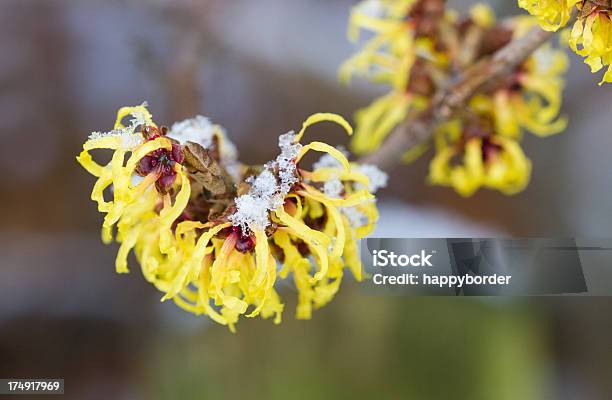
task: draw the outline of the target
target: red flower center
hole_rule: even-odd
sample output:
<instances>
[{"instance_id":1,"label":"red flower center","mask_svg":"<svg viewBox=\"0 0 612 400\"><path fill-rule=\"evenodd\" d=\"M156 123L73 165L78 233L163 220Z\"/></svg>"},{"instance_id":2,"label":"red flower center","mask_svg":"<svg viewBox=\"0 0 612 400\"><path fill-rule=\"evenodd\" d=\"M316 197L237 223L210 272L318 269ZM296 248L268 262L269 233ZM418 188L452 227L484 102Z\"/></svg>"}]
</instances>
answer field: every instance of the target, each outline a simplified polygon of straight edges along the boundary
<instances>
[{"instance_id":1,"label":"red flower center","mask_svg":"<svg viewBox=\"0 0 612 400\"><path fill-rule=\"evenodd\" d=\"M172 150L162 149L158 149L148 154L141 159L136 169L137 174L144 176L153 173L160 175L156 181L156 188L161 193L167 193L171 188L176 178L175 163L182 164L184 157L180 144L172 143ZM149 126L144 126L141 131L145 139L149 141L165 135L167 130L165 127L157 128Z\"/></svg>"},{"instance_id":2,"label":"red flower center","mask_svg":"<svg viewBox=\"0 0 612 400\"><path fill-rule=\"evenodd\" d=\"M236 235L237 238L235 246L236 250L242 253L246 253L252 251L255 247L256 242L255 237L252 233L247 234L242 230L240 226L232 226L222 230L220 233L221 236L225 236Z\"/></svg>"}]
</instances>

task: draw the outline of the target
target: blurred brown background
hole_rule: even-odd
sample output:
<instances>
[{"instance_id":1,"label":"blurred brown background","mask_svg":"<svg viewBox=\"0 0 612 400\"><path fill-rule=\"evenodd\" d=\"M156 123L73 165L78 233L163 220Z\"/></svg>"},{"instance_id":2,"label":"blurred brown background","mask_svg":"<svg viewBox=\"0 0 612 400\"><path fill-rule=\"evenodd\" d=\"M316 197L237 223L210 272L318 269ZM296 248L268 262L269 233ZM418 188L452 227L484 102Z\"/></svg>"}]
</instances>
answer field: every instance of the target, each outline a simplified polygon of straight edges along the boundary
<instances>
[{"instance_id":1,"label":"blurred brown background","mask_svg":"<svg viewBox=\"0 0 612 400\"><path fill-rule=\"evenodd\" d=\"M1 174L0 377L53 377L66 379L66 399L284 398L545 399L610 399L612 301L606 298L466 299L365 297L354 285L346 284L334 303L315 313L313 321L294 321L293 289L285 287L282 294L289 300L281 327L260 319L241 322L235 335L203 318L188 316L169 303L159 304L159 293L144 282L135 264L127 277L114 274L115 246L103 246L99 239L100 216L89 197L93 180L74 160L90 130L110 130L117 107L148 101L156 120L165 124L200 113L225 127L246 162L262 162L276 156L276 136L298 126L311 112L330 111L350 117L356 108L367 104L381 89L358 81L350 88L337 84L336 69L355 49L344 37L351 0L277 0L153 1L1 0L0 5L0 168ZM390 187L382 193L379 235L452 236L522 235L527 236L610 236L612 209L610 87L598 88L587 67L574 56L564 101L571 123L566 133L544 140L529 137L525 149L535 165L531 186L514 198L484 191L466 200L445 189L425 185L426 160L392 171ZM503 16L520 12L514 1L490 1ZM347 144L340 131L328 130L333 144ZM450 1L457 9L466 11L472 1Z\"/></svg>"}]
</instances>

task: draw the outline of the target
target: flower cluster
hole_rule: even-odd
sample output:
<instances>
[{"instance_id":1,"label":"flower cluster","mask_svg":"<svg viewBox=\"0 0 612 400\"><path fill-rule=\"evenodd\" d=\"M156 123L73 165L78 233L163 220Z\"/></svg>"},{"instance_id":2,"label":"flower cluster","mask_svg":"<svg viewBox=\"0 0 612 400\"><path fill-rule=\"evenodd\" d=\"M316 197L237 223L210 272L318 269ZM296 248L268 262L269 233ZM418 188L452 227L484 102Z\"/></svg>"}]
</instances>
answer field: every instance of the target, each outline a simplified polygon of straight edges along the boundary
<instances>
[{"instance_id":1,"label":"flower cluster","mask_svg":"<svg viewBox=\"0 0 612 400\"><path fill-rule=\"evenodd\" d=\"M443 0L386 1L366 0L355 7L351 17L350 36L357 29L374 31L374 35L361 51L347 61L340 71L342 77L359 74L373 81L389 84L391 91L355 114L356 134L352 142L352 149L359 154L375 151L388 134L403 120L427 113L434 101L435 94L445 87L461 72L476 62L483 62L513 39L521 36L538 23L533 17L519 17L499 24L490 8L480 4L473 7L465 18L446 8ZM546 43L507 77L484 88L470 100L467 106L455 112L450 122L440 126L435 135L435 155L430 164L429 183L453 187L460 195L469 196L482 186L495 189L507 194L514 194L524 189L529 181L531 167L519 144L525 131L544 137L561 132L567 125L566 119L559 115L564 82L562 77L568 66L568 58L562 51ZM409 162L423 155L430 148L427 142L413 148L404 155L404 161Z\"/></svg>"},{"instance_id":2,"label":"flower cluster","mask_svg":"<svg viewBox=\"0 0 612 400\"><path fill-rule=\"evenodd\" d=\"M593 73L597 72L607 66L607 69L600 84L607 82L612 82L612 1L606 0L518 0L519 6L525 9L531 14L537 18L543 29L555 31L567 25L575 9L577 17L570 34L569 45L578 55L585 57L585 63L589 65Z\"/></svg>"},{"instance_id":3,"label":"flower cluster","mask_svg":"<svg viewBox=\"0 0 612 400\"><path fill-rule=\"evenodd\" d=\"M386 176L373 167L349 163L343 152L322 142L300 143L307 126L323 121L331 121L340 125L351 135L352 129L345 120L335 114L315 114L307 119L298 133L290 132L279 137L280 155L263 166L245 166L237 161L235 148L227 139L222 129L202 116L174 124L170 129L157 126L144 105L120 108L113 131L91 134L77 160L86 170L97 178L91 196L105 216L102 228L104 242L111 242L116 227L116 239L120 244L116 260L117 273L128 272L128 254L133 250L145 278L164 294L162 300L171 299L182 308L197 315L204 314L233 330L240 316L274 318L275 323L280 323L283 304L276 287L279 280L292 280L298 293L297 318L310 319L312 310L328 303L338 290L346 267L357 280L361 280L361 268L355 241L371 231L377 218L376 202L372 193L385 182ZM311 150L326 153L312 171L301 168L300 159ZM106 165L96 163L89 152L96 149L113 150L112 160Z\"/></svg>"},{"instance_id":4,"label":"flower cluster","mask_svg":"<svg viewBox=\"0 0 612 400\"><path fill-rule=\"evenodd\" d=\"M436 39L439 35L441 25L445 19L444 1L390 0L365 0L353 8L349 23L349 38L354 41L359 39L360 30L367 30L375 35L367 41L362 50L345 62L340 69L340 79L348 83L353 75L362 76L374 82L387 85L392 89L389 93L373 101L371 105L358 111L355 116L356 130L350 149L357 154L369 153L377 148L392 129L410 113L425 109L437 86L439 75L437 71L445 69L448 65L448 57L437 46Z\"/></svg>"}]
</instances>

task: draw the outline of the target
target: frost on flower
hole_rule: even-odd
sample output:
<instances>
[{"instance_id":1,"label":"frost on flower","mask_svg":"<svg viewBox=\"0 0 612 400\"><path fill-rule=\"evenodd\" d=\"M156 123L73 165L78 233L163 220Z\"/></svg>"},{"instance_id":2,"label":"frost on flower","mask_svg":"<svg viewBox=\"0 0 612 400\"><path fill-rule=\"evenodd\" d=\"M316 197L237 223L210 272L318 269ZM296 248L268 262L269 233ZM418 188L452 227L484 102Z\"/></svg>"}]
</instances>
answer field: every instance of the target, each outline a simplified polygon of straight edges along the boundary
<instances>
[{"instance_id":1,"label":"frost on flower","mask_svg":"<svg viewBox=\"0 0 612 400\"><path fill-rule=\"evenodd\" d=\"M142 135L136 133L136 129L141 126L145 125L151 121L151 115L147 109L147 104L145 101L139 106L134 107L129 113L118 111L122 118L129 116L129 126L118 125L112 130L108 132L92 132L89 136L90 141L104 138L115 138L120 140L119 145L126 150L130 150L143 143ZM118 123L122 123L118 116Z\"/></svg>"},{"instance_id":2,"label":"frost on flower","mask_svg":"<svg viewBox=\"0 0 612 400\"><path fill-rule=\"evenodd\" d=\"M252 230L263 230L268 227L270 222L268 213L281 205L284 197L281 192L276 178L270 170L266 169L254 179L246 181L253 184L249 193L236 198L236 212L229 217L230 221L235 225L240 226L243 232L248 232Z\"/></svg>"},{"instance_id":3,"label":"frost on flower","mask_svg":"<svg viewBox=\"0 0 612 400\"><path fill-rule=\"evenodd\" d=\"M358 228L365 226L367 226L369 217L363 212L353 207L346 207L341 210L347 219L351 227Z\"/></svg>"},{"instance_id":4,"label":"frost on flower","mask_svg":"<svg viewBox=\"0 0 612 400\"><path fill-rule=\"evenodd\" d=\"M335 158L329 154L323 154L313 165L313 169L315 170L323 168L338 168L342 166L340 162ZM335 148L342 153L346 158L349 154L348 152L343 146L339 146Z\"/></svg>"},{"instance_id":5,"label":"frost on flower","mask_svg":"<svg viewBox=\"0 0 612 400\"><path fill-rule=\"evenodd\" d=\"M238 154L235 146L227 137L225 131L221 126L214 124L206 117L200 115L193 118L186 119L182 121L174 123L168 132L167 136L183 144L190 142L196 143L206 149L215 148L219 149L220 160L227 172L237 181L240 177L240 165L237 160Z\"/></svg>"},{"instance_id":6,"label":"frost on flower","mask_svg":"<svg viewBox=\"0 0 612 400\"><path fill-rule=\"evenodd\" d=\"M374 165L368 164L362 164L364 165L357 166L356 170L361 173L368 177L368 189L370 193L376 193L379 189L384 188L387 184L388 179L388 175L384 172Z\"/></svg>"},{"instance_id":7,"label":"frost on flower","mask_svg":"<svg viewBox=\"0 0 612 400\"><path fill-rule=\"evenodd\" d=\"M279 136L279 145L281 152L275 160L264 165L264 169L256 178L246 180L252 185L249 193L236 198L236 212L228 218L236 225L240 225L243 231L256 230L262 230L268 227L269 223L268 212L272 211L281 206L292 185L297 182L295 159L302 147L300 143L294 143L295 135L292 132ZM277 177L273 171L277 171Z\"/></svg>"},{"instance_id":8,"label":"frost on flower","mask_svg":"<svg viewBox=\"0 0 612 400\"><path fill-rule=\"evenodd\" d=\"M200 144L203 148L210 148L213 143L213 139L215 127L208 118L201 116L196 116L196 117L184 120L183 121L174 123L170 129L167 136L177 140L182 143L185 143L189 141Z\"/></svg>"},{"instance_id":9,"label":"frost on flower","mask_svg":"<svg viewBox=\"0 0 612 400\"><path fill-rule=\"evenodd\" d=\"M172 125L171 129L154 124L145 105L120 108L115 127L111 133L95 135L85 142L77 161L97 179L91 196L104 216L102 227L104 242L116 240L120 245L116 260L116 270L120 273L128 273L128 254L134 253L146 280L163 293L162 300L172 299L180 308L197 315L206 315L233 331L240 317L273 317L275 323L280 323L284 305L274 283L280 280L292 282L298 294L297 318L309 319L314 309L324 306L334 297L347 269L357 280L361 280L361 267L355 242L373 229L377 216L373 195L368 191L368 177L347 160L342 152L322 142L300 143L307 127L326 120L340 125L351 135L352 129L344 119L334 114L315 114L307 119L297 134L291 132L279 137L280 155L262 166L241 165L221 128L200 116ZM323 152L337 162L328 161L327 167L310 171L299 162L308 151ZM115 153L108 164L98 164L88 152L93 149L109 149ZM130 147L124 146L125 135L138 135L139 140ZM111 185L113 189L110 200L102 194ZM121 122L126 116L132 120L126 128ZM334 196L327 195L333 185ZM235 174L228 170L235 166Z\"/></svg>"},{"instance_id":10,"label":"frost on flower","mask_svg":"<svg viewBox=\"0 0 612 400\"><path fill-rule=\"evenodd\" d=\"M325 182L323 190L326 195L331 198L340 198L344 189L342 182L339 178L334 178Z\"/></svg>"},{"instance_id":11,"label":"frost on flower","mask_svg":"<svg viewBox=\"0 0 612 400\"><path fill-rule=\"evenodd\" d=\"M344 174L341 163L329 154L324 154L320 159L313 164L313 169L315 173L324 174L327 178L322 189L326 195L331 198L337 198L342 197L346 189L346 186L341 178ZM381 188L386 186L388 178L387 174L374 165L351 163L352 178L356 180L352 185L354 189L360 190L364 189L373 194ZM377 212L374 198L368 202L353 206L347 206L339 207L339 210L347 220L351 228L369 232L369 225L368 221L372 219L377 219ZM344 155L349 154L346 150L342 148L336 149Z\"/></svg>"}]
</instances>

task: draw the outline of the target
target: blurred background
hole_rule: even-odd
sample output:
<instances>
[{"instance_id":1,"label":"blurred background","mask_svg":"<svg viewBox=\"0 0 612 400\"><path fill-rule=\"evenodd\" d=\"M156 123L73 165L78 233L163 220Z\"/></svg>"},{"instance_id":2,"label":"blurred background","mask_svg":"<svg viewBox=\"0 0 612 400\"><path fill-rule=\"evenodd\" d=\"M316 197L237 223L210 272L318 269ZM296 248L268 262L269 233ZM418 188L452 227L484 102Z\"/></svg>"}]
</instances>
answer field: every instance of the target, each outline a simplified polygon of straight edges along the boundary
<instances>
[{"instance_id":1,"label":"blurred background","mask_svg":"<svg viewBox=\"0 0 612 400\"><path fill-rule=\"evenodd\" d=\"M356 49L344 37L352 0L79 1L75 0L1 0L0 5L0 168L2 172L0 233L0 377L65 378L66 399L119 399L240 398L261 399L313 398L448 399L611 399L612 347L611 298L530 298L500 299L368 297L348 281L333 303L315 313L312 321L294 320L295 295L289 287L283 289L288 302L280 327L263 320L242 320L235 335L205 319L187 315L168 302L161 305L157 291L143 280L134 262L131 275L117 276L113 270L117 245L103 246L98 235L102 218L89 196L93 180L74 160L90 131L111 129L117 107L148 102L157 122L165 124L201 113L225 127L246 162L261 163L277 155L276 136L298 126L312 112L331 111L348 117L382 90L357 80L351 88L337 84L337 67ZM427 160L391 171L389 188L381 192L379 236L549 236L608 237L612 218L612 171L610 119L611 87L600 88L582 61L574 56L565 95L565 110L571 121L566 133L547 139L528 138L524 147L535 168L529 189L513 198L484 190L468 200L447 189L426 185ZM515 0L488 1L503 16L519 13ZM332 144L347 144L341 132L325 126ZM465 12L473 1L449 1L456 8ZM314 128L312 138L324 132Z\"/></svg>"}]
</instances>

